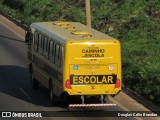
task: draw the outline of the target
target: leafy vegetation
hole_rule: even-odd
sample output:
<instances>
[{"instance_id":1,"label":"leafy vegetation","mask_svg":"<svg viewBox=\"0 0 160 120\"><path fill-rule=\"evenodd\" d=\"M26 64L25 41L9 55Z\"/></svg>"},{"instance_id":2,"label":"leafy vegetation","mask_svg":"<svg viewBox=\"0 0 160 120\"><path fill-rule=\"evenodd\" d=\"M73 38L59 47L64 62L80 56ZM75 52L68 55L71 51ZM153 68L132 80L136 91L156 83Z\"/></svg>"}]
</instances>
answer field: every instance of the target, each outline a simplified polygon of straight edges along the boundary
<instances>
[{"instance_id":1,"label":"leafy vegetation","mask_svg":"<svg viewBox=\"0 0 160 120\"><path fill-rule=\"evenodd\" d=\"M154 103L160 105L160 50L160 0L97 0L91 0L91 5L92 27L100 31L118 39L121 41L122 50L123 76L123 84ZM85 5L84 0L22 0L2 0L0 5L0 9L5 12L20 20L25 20L25 24L29 25L30 23L40 21L77 21L85 24Z\"/></svg>"}]
</instances>

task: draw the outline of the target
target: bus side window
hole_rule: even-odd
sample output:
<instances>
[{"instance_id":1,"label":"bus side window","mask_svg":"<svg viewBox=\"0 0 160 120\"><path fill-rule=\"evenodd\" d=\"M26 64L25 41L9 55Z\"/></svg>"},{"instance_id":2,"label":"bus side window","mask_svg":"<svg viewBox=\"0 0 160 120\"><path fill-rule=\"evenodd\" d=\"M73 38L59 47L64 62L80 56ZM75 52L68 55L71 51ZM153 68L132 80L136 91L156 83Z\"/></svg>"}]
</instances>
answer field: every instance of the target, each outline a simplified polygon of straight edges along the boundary
<instances>
[{"instance_id":1,"label":"bus side window","mask_svg":"<svg viewBox=\"0 0 160 120\"><path fill-rule=\"evenodd\" d=\"M61 47L57 42L55 45L55 66L56 64L59 68L61 65Z\"/></svg>"},{"instance_id":2,"label":"bus side window","mask_svg":"<svg viewBox=\"0 0 160 120\"><path fill-rule=\"evenodd\" d=\"M38 36L39 40L38 49L38 54L39 52L42 56L43 52L44 40L43 41L44 35L43 37L40 33L38 34L39 38Z\"/></svg>"},{"instance_id":3,"label":"bus side window","mask_svg":"<svg viewBox=\"0 0 160 120\"><path fill-rule=\"evenodd\" d=\"M36 31L34 34L34 49L37 53L38 51L38 43L39 45L38 33Z\"/></svg>"},{"instance_id":4,"label":"bus side window","mask_svg":"<svg viewBox=\"0 0 160 120\"><path fill-rule=\"evenodd\" d=\"M48 50L49 48L48 45L49 47L48 42L49 41L47 37L44 37L44 47L43 56L48 59Z\"/></svg>"},{"instance_id":5,"label":"bus side window","mask_svg":"<svg viewBox=\"0 0 160 120\"><path fill-rule=\"evenodd\" d=\"M49 61L54 64L55 62L54 49L54 42L51 40L50 39L49 46Z\"/></svg>"}]
</instances>

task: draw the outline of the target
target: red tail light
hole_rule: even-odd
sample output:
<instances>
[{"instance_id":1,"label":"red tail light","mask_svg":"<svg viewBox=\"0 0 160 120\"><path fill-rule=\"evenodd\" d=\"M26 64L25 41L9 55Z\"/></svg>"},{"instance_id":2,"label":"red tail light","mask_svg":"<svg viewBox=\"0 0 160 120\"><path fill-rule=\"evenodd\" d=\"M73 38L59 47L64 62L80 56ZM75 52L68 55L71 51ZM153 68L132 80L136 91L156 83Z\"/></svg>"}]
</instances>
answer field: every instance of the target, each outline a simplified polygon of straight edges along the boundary
<instances>
[{"instance_id":1,"label":"red tail light","mask_svg":"<svg viewBox=\"0 0 160 120\"><path fill-rule=\"evenodd\" d=\"M72 89L69 78L67 81L66 79L65 87L69 89Z\"/></svg>"},{"instance_id":2,"label":"red tail light","mask_svg":"<svg viewBox=\"0 0 160 120\"><path fill-rule=\"evenodd\" d=\"M117 78L116 81L116 83L114 88L119 88L121 84L120 81L121 80Z\"/></svg>"}]
</instances>

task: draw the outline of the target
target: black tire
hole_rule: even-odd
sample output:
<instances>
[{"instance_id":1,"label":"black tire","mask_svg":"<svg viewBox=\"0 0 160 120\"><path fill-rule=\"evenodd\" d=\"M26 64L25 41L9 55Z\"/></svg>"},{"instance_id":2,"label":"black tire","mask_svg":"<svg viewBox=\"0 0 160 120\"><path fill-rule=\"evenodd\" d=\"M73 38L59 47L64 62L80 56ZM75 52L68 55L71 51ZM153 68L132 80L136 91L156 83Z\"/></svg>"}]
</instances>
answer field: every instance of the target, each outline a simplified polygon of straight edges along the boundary
<instances>
[{"instance_id":1,"label":"black tire","mask_svg":"<svg viewBox=\"0 0 160 120\"><path fill-rule=\"evenodd\" d=\"M65 91L60 97L60 106L63 107L68 107L69 105L69 100L70 102L69 97L69 96Z\"/></svg>"},{"instance_id":2,"label":"black tire","mask_svg":"<svg viewBox=\"0 0 160 120\"><path fill-rule=\"evenodd\" d=\"M34 78L33 73L31 73L31 84L32 88L37 89L38 88L38 84L39 84L37 80Z\"/></svg>"}]
</instances>

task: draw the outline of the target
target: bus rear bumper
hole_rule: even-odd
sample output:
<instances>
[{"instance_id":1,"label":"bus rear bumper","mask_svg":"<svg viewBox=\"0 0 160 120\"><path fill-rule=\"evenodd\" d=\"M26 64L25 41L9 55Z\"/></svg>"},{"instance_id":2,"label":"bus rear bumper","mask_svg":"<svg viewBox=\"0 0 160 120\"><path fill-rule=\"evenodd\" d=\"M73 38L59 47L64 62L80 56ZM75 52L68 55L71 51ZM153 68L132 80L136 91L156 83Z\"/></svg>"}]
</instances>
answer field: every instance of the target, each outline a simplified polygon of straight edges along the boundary
<instances>
[{"instance_id":1,"label":"bus rear bumper","mask_svg":"<svg viewBox=\"0 0 160 120\"><path fill-rule=\"evenodd\" d=\"M69 104L69 107L115 107L117 105L113 103L111 104Z\"/></svg>"}]
</instances>

